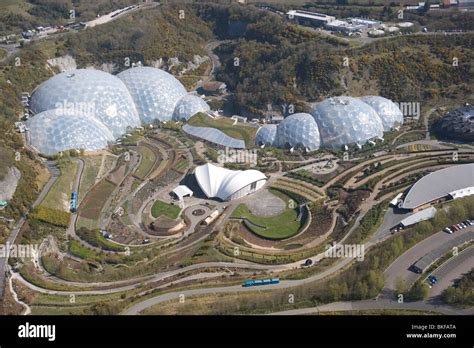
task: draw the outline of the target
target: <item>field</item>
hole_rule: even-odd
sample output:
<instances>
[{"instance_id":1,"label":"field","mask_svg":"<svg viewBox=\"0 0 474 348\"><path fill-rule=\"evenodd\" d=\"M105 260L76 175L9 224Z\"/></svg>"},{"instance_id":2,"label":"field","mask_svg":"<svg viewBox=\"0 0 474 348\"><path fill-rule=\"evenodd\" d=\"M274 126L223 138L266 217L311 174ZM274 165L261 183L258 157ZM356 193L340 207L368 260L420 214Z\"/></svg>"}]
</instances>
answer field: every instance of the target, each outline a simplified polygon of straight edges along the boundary
<instances>
[{"instance_id":1,"label":"field","mask_svg":"<svg viewBox=\"0 0 474 348\"><path fill-rule=\"evenodd\" d=\"M254 233L264 238L276 240L281 239L288 238L296 234L305 223L304 219L297 221L298 213L299 212L298 208L293 208L295 209L288 208L280 214L272 217L260 217L252 214L245 204L239 204L230 217L235 218L244 218L251 222L244 225ZM281 193L271 189L272 193L278 196L287 203L291 198ZM264 227L266 228L258 228L258 226Z\"/></svg>"},{"instance_id":2,"label":"field","mask_svg":"<svg viewBox=\"0 0 474 348\"><path fill-rule=\"evenodd\" d=\"M95 184L96 178L99 173L101 162L101 156L93 156L84 159L85 163L84 171L82 177L79 190L79 201L86 195L87 191Z\"/></svg>"},{"instance_id":3,"label":"field","mask_svg":"<svg viewBox=\"0 0 474 348\"><path fill-rule=\"evenodd\" d=\"M142 145L138 147L138 150L141 155L141 161L139 166L135 174L138 178L144 179L150 172L151 171L156 160L156 155L148 146Z\"/></svg>"},{"instance_id":4,"label":"field","mask_svg":"<svg viewBox=\"0 0 474 348\"><path fill-rule=\"evenodd\" d=\"M158 218L160 216L164 215L167 217L171 219L175 219L178 217L181 210L178 206L166 203L162 201L158 200L153 204L151 211L151 213L154 218Z\"/></svg>"},{"instance_id":5,"label":"field","mask_svg":"<svg viewBox=\"0 0 474 348\"><path fill-rule=\"evenodd\" d=\"M103 207L115 188L115 185L107 180L103 180L92 188L82 202L81 202L79 215L88 219L97 220Z\"/></svg>"},{"instance_id":6,"label":"field","mask_svg":"<svg viewBox=\"0 0 474 348\"><path fill-rule=\"evenodd\" d=\"M62 174L59 177L52 187L41 205L46 207L63 211L69 211L70 207L70 199L76 174L78 167L78 163L71 161L61 161L58 165Z\"/></svg>"},{"instance_id":7,"label":"field","mask_svg":"<svg viewBox=\"0 0 474 348\"><path fill-rule=\"evenodd\" d=\"M255 137L257 128L242 125L241 123L237 125L233 125L234 121L228 118L222 117L218 119L214 119L202 113L199 113L192 117L188 122L191 126L202 127L210 127L218 129L225 133L227 135L236 139L244 140L247 146L252 146L255 142Z\"/></svg>"}]
</instances>

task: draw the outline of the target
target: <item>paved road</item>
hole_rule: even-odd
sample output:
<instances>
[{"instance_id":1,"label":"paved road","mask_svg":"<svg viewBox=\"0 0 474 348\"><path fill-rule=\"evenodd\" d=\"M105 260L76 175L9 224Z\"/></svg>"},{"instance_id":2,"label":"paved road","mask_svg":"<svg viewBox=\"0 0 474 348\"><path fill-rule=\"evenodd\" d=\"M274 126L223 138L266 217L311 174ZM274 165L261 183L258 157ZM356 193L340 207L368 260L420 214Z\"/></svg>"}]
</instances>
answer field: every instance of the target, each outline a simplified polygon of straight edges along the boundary
<instances>
[{"instance_id":1,"label":"paved road","mask_svg":"<svg viewBox=\"0 0 474 348\"><path fill-rule=\"evenodd\" d=\"M465 250L464 250L456 256L452 258L432 273L434 275L438 278L438 283L431 289L430 293L430 297L433 298L440 295L445 289L452 285L453 285L454 281L462 277L462 275L470 271L474 266L474 247L471 247Z\"/></svg>"},{"instance_id":2,"label":"paved road","mask_svg":"<svg viewBox=\"0 0 474 348\"><path fill-rule=\"evenodd\" d=\"M315 307L295 309L271 313L271 315L300 315L317 313L328 312L363 310L376 310L391 309L414 310L427 311L440 313L448 315L470 315L474 314L474 309L461 310L443 305L439 305L423 302L424 301L399 303L397 301L383 300L362 300L364 301L342 302L336 302Z\"/></svg>"},{"instance_id":3,"label":"paved road","mask_svg":"<svg viewBox=\"0 0 474 348\"><path fill-rule=\"evenodd\" d=\"M59 176L60 173L58 168L56 166L56 162L52 161L47 161L46 165L49 171L50 171L51 177L37 198L33 203L32 207L34 208L40 204L46 196L53 185ZM8 255L4 258L0 258L0 298L3 297L3 293L5 285L5 279L8 272L7 268L8 260ZM22 227L26 220L26 217L21 217L19 221L15 225L10 234L6 242L6 244L11 246L15 241Z\"/></svg>"},{"instance_id":4,"label":"paved road","mask_svg":"<svg viewBox=\"0 0 474 348\"><path fill-rule=\"evenodd\" d=\"M413 264L431 251L439 247L457 235L461 235L474 230L474 226L470 226L470 228L466 228L462 230L455 232L457 234L448 234L444 232L439 232L425 239L408 250L396 259L384 272L385 280L385 290L394 291L396 288L396 281L398 277L404 280L407 287L411 287L421 274L410 271L409 268Z\"/></svg>"}]
</instances>

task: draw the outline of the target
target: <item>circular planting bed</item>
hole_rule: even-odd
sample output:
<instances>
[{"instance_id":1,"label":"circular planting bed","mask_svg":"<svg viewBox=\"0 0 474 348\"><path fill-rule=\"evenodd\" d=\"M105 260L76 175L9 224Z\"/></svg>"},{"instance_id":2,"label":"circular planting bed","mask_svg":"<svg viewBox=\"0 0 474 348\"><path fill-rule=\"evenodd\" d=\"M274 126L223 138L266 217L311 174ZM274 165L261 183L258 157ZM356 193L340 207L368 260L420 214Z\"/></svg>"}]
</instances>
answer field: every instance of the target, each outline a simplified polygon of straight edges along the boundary
<instances>
[{"instance_id":1,"label":"circular planting bed","mask_svg":"<svg viewBox=\"0 0 474 348\"><path fill-rule=\"evenodd\" d=\"M201 208L197 209L196 209L192 211L192 215L195 216L201 216L205 214L205 210L203 209L199 209Z\"/></svg>"}]
</instances>

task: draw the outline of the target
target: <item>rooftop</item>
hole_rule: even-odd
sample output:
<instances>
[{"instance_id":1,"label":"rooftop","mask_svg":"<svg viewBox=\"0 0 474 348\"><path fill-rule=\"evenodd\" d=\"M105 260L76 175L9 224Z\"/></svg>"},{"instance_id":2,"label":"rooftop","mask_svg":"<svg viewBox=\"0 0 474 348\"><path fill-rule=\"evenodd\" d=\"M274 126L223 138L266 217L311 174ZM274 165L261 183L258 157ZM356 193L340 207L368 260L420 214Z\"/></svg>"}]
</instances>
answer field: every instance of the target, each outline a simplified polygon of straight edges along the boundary
<instances>
[{"instance_id":1,"label":"rooftop","mask_svg":"<svg viewBox=\"0 0 474 348\"><path fill-rule=\"evenodd\" d=\"M422 205L443 197L453 194L457 194L460 190L474 187L474 164L463 164L461 165L457 165L436 171L425 176L414 184L406 196L402 205L402 208L407 209L414 209Z\"/></svg>"}]
</instances>

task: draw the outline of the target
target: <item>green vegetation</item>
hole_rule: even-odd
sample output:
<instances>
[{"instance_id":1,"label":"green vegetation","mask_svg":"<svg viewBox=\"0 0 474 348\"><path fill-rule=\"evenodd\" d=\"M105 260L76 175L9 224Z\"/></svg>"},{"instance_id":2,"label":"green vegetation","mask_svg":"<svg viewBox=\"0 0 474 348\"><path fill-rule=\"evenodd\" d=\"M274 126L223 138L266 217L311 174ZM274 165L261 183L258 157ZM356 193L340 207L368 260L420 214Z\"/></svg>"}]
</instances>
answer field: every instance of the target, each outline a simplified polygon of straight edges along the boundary
<instances>
[{"instance_id":1,"label":"green vegetation","mask_svg":"<svg viewBox=\"0 0 474 348\"><path fill-rule=\"evenodd\" d=\"M191 126L202 127L208 127L215 128L221 131L231 137L237 139L244 140L247 146L252 146L255 142L255 137L257 128L245 125L238 123L235 125L233 125L234 121L228 118L223 117L216 119L214 119L203 113L198 113L191 118L188 122Z\"/></svg>"},{"instance_id":2,"label":"green vegetation","mask_svg":"<svg viewBox=\"0 0 474 348\"><path fill-rule=\"evenodd\" d=\"M156 156L154 152L147 146L143 145L138 147L138 150L141 156L141 161L139 166L135 173L136 176L143 179L149 174L156 160Z\"/></svg>"},{"instance_id":3,"label":"green vegetation","mask_svg":"<svg viewBox=\"0 0 474 348\"><path fill-rule=\"evenodd\" d=\"M278 215L270 217L264 217L253 215L245 204L238 205L231 215L231 218L242 219L246 227L254 233L264 238L277 240L280 239L288 238L298 233L304 224L306 220L307 215L303 214L300 221L297 220L300 210L297 203L294 202L295 208L286 208L283 212ZM281 192L274 190L269 190L275 195L282 199L284 202L288 202L292 199Z\"/></svg>"},{"instance_id":4,"label":"green vegetation","mask_svg":"<svg viewBox=\"0 0 474 348\"><path fill-rule=\"evenodd\" d=\"M160 6L136 12L112 22L82 31L77 34L72 33L58 39L57 49L58 55L69 53L75 56L81 66L100 63L111 63L123 65L124 59L129 56L131 62L141 61L148 65L160 58L165 62L170 58L175 57L184 62L192 61L196 54L204 56L205 52L202 48L206 41L212 38L212 34L207 24L197 17L191 7L180 4L176 5ZM186 15L184 20L179 18L180 10L184 10ZM180 65L179 69L184 68L185 64Z\"/></svg>"},{"instance_id":5,"label":"green vegetation","mask_svg":"<svg viewBox=\"0 0 474 348\"><path fill-rule=\"evenodd\" d=\"M104 238L97 229L95 230L89 230L85 228L79 228L76 232L79 237L93 246L98 247L105 250L116 251L124 251L125 248Z\"/></svg>"},{"instance_id":6,"label":"green vegetation","mask_svg":"<svg viewBox=\"0 0 474 348\"><path fill-rule=\"evenodd\" d=\"M171 219L177 219L181 211L181 208L173 204L171 204L158 200L156 201L155 201L151 209L151 213L154 218L157 218L163 215Z\"/></svg>"},{"instance_id":7,"label":"green vegetation","mask_svg":"<svg viewBox=\"0 0 474 348\"><path fill-rule=\"evenodd\" d=\"M465 307L470 307L474 306L474 270L471 270L466 274L453 286L448 287L442 294L441 297L443 301L449 304L454 305Z\"/></svg>"},{"instance_id":8,"label":"green vegetation","mask_svg":"<svg viewBox=\"0 0 474 348\"><path fill-rule=\"evenodd\" d=\"M258 113L269 104L280 106L294 104L296 112L305 111L301 101L306 100L316 101L328 95L348 94L352 95L375 94L397 100L413 100L434 101L440 98L457 100L461 102L472 94L473 60L472 52L469 48L472 40L472 34L446 36L442 35L406 35L379 40L353 48L349 43L289 24L286 20L267 11L256 11L249 8L221 7L217 8L210 6L202 11L201 17L216 22L215 35L229 40L237 36L242 40L230 40L218 47L217 52L222 62L222 69L216 78L225 82L234 94L236 108ZM232 36L225 28L239 21L241 30ZM452 64L453 57L459 57L460 65L454 70ZM348 68L342 65L344 56L350 58ZM460 16L468 23L473 14ZM350 16L351 9L344 9L344 16ZM239 57L238 67L234 63L234 57ZM456 15L452 14L451 20L454 24ZM329 7L326 12L333 10Z\"/></svg>"},{"instance_id":9,"label":"green vegetation","mask_svg":"<svg viewBox=\"0 0 474 348\"><path fill-rule=\"evenodd\" d=\"M83 159L85 163L80 185L79 190L79 201L85 196L87 192L95 183L101 166L102 160L102 156L90 156L92 157L87 157Z\"/></svg>"},{"instance_id":10,"label":"green vegetation","mask_svg":"<svg viewBox=\"0 0 474 348\"><path fill-rule=\"evenodd\" d=\"M31 217L40 221L45 222L58 227L68 227L69 225L71 213L63 211L45 207L39 206L32 213Z\"/></svg>"},{"instance_id":11,"label":"green vegetation","mask_svg":"<svg viewBox=\"0 0 474 348\"><path fill-rule=\"evenodd\" d=\"M63 211L69 211L70 207L70 203L71 195L78 168L77 162L69 160L60 160L58 163L58 167L60 170L61 174L48 193L41 205L45 207Z\"/></svg>"}]
</instances>

